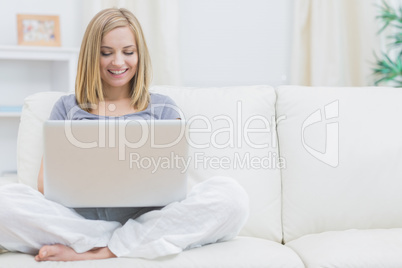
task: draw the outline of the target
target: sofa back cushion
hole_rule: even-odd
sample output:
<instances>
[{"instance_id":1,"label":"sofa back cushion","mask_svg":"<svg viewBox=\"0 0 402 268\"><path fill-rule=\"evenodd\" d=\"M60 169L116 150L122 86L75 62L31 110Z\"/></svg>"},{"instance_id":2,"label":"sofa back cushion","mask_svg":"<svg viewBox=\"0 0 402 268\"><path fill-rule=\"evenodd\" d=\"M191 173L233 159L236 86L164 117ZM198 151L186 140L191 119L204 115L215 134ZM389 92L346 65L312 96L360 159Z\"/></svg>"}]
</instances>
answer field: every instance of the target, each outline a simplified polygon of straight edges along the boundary
<instances>
[{"instance_id":1,"label":"sofa back cushion","mask_svg":"<svg viewBox=\"0 0 402 268\"><path fill-rule=\"evenodd\" d=\"M287 165L282 171L283 195L283 226L285 243L307 234L334 230L402 227L402 178L402 104L402 89L377 87L357 88L337 88L282 86L277 89L277 129L279 140L280 155Z\"/></svg>"},{"instance_id":2,"label":"sofa back cushion","mask_svg":"<svg viewBox=\"0 0 402 268\"><path fill-rule=\"evenodd\" d=\"M17 145L17 168L19 181L30 186L35 189L37 189L37 182L43 151L43 122L48 119L49 116L55 102L63 95L68 94L63 92L41 92L29 96L25 99L19 125Z\"/></svg>"},{"instance_id":3,"label":"sofa back cushion","mask_svg":"<svg viewBox=\"0 0 402 268\"><path fill-rule=\"evenodd\" d=\"M151 92L169 95L183 112L183 119L189 123L190 127L189 139L191 143L189 157L191 163L188 170L190 187L199 182L216 175L233 177L243 186L250 196L250 218L240 234L245 235L260 237L280 242L282 238L281 219L281 187L275 126L275 104L276 96L273 88L266 86L259 86L216 88L191 88L158 86L152 88ZM51 107L61 93L42 93L31 96L26 99L20 126L18 164L19 176L21 181L35 188L42 150L42 125L49 115Z\"/></svg>"}]
</instances>

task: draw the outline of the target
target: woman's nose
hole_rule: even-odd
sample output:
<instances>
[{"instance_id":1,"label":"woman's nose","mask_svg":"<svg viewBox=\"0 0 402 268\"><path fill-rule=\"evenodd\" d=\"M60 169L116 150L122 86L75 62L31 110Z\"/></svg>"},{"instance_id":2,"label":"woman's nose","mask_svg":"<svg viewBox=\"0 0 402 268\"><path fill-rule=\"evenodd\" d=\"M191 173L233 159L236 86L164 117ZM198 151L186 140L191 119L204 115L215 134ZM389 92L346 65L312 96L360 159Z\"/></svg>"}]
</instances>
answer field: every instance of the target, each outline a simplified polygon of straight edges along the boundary
<instances>
[{"instance_id":1,"label":"woman's nose","mask_svg":"<svg viewBox=\"0 0 402 268\"><path fill-rule=\"evenodd\" d=\"M123 65L124 61L124 60L123 56L119 53L116 53L114 58L112 62L112 64L116 66L120 66Z\"/></svg>"}]
</instances>

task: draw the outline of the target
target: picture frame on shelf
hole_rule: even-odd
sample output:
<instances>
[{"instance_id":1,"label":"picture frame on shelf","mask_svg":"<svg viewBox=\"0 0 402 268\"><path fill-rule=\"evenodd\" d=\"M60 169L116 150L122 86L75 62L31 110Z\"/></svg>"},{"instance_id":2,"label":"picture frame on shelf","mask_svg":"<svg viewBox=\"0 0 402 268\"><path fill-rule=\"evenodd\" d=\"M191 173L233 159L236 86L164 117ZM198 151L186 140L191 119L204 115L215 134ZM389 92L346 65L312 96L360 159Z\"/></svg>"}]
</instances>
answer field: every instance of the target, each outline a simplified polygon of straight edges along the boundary
<instances>
[{"instance_id":1,"label":"picture frame on shelf","mask_svg":"<svg viewBox=\"0 0 402 268\"><path fill-rule=\"evenodd\" d=\"M61 46L59 16L55 15L41 15L21 14L17 14L18 40L18 45L37 46Z\"/></svg>"}]
</instances>

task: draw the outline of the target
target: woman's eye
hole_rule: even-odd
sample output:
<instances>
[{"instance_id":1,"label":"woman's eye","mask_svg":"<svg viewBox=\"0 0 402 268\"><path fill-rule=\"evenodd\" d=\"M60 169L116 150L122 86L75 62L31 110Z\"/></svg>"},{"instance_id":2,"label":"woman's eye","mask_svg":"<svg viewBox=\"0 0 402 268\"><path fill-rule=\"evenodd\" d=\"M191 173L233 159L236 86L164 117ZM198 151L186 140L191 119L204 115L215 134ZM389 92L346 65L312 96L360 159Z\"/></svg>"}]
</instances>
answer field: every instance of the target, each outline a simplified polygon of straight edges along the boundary
<instances>
[{"instance_id":1,"label":"woman's eye","mask_svg":"<svg viewBox=\"0 0 402 268\"><path fill-rule=\"evenodd\" d=\"M103 56L107 56L111 55L111 53L107 53L101 52L102 57Z\"/></svg>"},{"instance_id":2,"label":"woman's eye","mask_svg":"<svg viewBox=\"0 0 402 268\"><path fill-rule=\"evenodd\" d=\"M133 55L135 53L133 52L126 52L123 54L129 55Z\"/></svg>"}]
</instances>

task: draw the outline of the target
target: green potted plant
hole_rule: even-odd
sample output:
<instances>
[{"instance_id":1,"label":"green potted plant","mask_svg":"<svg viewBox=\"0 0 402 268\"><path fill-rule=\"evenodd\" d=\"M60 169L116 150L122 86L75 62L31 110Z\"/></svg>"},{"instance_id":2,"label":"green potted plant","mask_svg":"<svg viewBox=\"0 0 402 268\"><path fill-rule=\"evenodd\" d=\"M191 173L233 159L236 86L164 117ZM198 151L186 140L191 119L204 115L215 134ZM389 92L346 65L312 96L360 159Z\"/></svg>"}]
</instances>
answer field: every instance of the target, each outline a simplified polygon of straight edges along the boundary
<instances>
[{"instance_id":1,"label":"green potted plant","mask_svg":"<svg viewBox=\"0 0 402 268\"><path fill-rule=\"evenodd\" d=\"M379 6L380 10L380 14L376 18L380 20L383 24L382 28L380 29L379 34L383 33L386 28L392 28L392 34L386 37L391 41L387 45L388 49L386 52L382 52L381 58L376 55L376 66L373 70L376 78L375 85L387 84L398 87L402 87L402 5L397 8L392 7L384 0L383 1L383 5Z\"/></svg>"}]
</instances>

